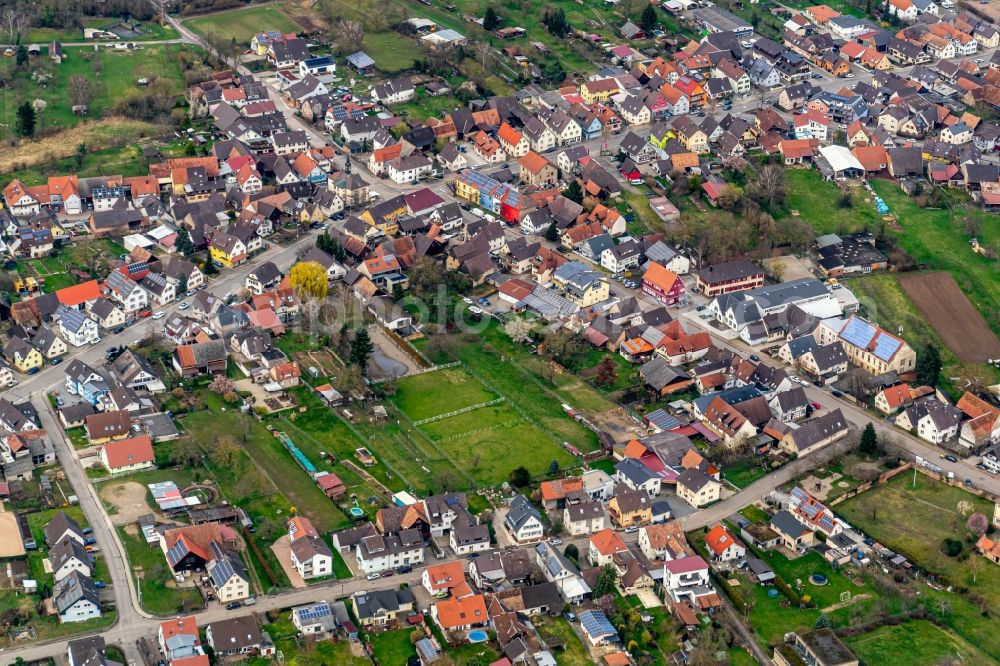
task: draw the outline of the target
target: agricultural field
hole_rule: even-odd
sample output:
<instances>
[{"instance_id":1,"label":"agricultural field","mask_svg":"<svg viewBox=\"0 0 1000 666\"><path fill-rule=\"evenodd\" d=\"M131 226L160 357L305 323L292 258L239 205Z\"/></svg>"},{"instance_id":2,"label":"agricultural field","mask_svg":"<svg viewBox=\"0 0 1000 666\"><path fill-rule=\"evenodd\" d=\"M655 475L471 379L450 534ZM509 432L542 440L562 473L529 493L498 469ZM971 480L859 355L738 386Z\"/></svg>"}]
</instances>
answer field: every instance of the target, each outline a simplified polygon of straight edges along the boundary
<instances>
[{"instance_id":1,"label":"agricultural field","mask_svg":"<svg viewBox=\"0 0 1000 666\"><path fill-rule=\"evenodd\" d=\"M175 44L142 45L139 49L122 51L88 47L64 47L66 58L61 64L56 64L43 55L31 61L27 67L17 68L13 59L4 59L0 64L0 75L8 84L0 90L0 123L6 133L15 126L16 109L24 101L42 100L46 105L38 115L36 134L48 129L72 127L88 118L99 118L113 110L116 103L131 96L144 94L148 89L139 85L138 80L144 78L164 93L179 95L184 89L181 63L177 55L182 50L190 52L198 47ZM68 83L72 77L81 77L90 82L91 97L86 116L73 115ZM49 77L39 83L38 76Z\"/></svg>"},{"instance_id":2,"label":"agricultural field","mask_svg":"<svg viewBox=\"0 0 1000 666\"><path fill-rule=\"evenodd\" d=\"M907 473L897 477L888 483L854 497L837 506L836 511L851 523L891 549L904 555L918 566L936 576L939 581L964 591L958 594L929 590L924 591L929 604L946 608L947 612L940 613L942 622L965 640L988 652L994 658L1000 658L1000 645L989 639L994 616L1000 611L1000 568L985 561L978 555L970 553L969 531L965 526L966 514L975 510L991 517L993 504L964 490L932 479L922 474ZM942 550L945 539L957 540L965 553L957 557L950 557Z\"/></svg>"},{"instance_id":3,"label":"agricultural field","mask_svg":"<svg viewBox=\"0 0 1000 666\"><path fill-rule=\"evenodd\" d=\"M913 257L919 265L925 265L928 269L948 272L952 275L972 304L985 318L988 324L995 332L1000 329L1000 281L996 277L1000 261L972 252L965 228L972 229L983 247L1000 248L1000 225L996 224L995 214L987 213L972 206L963 194L947 190L943 191L944 207L936 209L919 207L892 182L876 180L871 185L898 217L902 232L888 232L897 236L898 245Z\"/></svg>"},{"instance_id":4,"label":"agricultural field","mask_svg":"<svg viewBox=\"0 0 1000 666\"><path fill-rule=\"evenodd\" d=\"M906 274L900 277L902 287L959 360L966 363L982 363L994 358L1000 358L1000 341L961 291L953 278L947 273Z\"/></svg>"},{"instance_id":5,"label":"agricultural field","mask_svg":"<svg viewBox=\"0 0 1000 666\"><path fill-rule=\"evenodd\" d=\"M270 4L227 10L185 20L183 25L203 37L213 35L223 41L235 40L241 44L248 44L254 34L275 30L285 33L297 33L304 30L304 26L292 19L282 3Z\"/></svg>"}]
</instances>

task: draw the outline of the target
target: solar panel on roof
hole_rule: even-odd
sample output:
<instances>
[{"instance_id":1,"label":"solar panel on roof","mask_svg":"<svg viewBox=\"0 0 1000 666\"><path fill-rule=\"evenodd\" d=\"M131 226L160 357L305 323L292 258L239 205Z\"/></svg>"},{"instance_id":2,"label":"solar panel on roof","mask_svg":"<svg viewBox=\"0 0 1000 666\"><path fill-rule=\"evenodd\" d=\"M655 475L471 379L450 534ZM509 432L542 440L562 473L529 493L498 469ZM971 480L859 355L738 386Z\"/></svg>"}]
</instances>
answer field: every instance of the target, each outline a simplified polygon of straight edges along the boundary
<instances>
[{"instance_id":1,"label":"solar panel on roof","mask_svg":"<svg viewBox=\"0 0 1000 666\"><path fill-rule=\"evenodd\" d=\"M887 334L883 333L878 336L874 351L874 355L884 361L888 361L896 352L901 347L901 341Z\"/></svg>"},{"instance_id":2,"label":"solar panel on roof","mask_svg":"<svg viewBox=\"0 0 1000 666\"><path fill-rule=\"evenodd\" d=\"M188 549L183 540L178 540L168 551L166 557L173 568L187 553Z\"/></svg>"},{"instance_id":3,"label":"solar panel on roof","mask_svg":"<svg viewBox=\"0 0 1000 666\"><path fill-rule=\"evenodd\" d=\"M616 632L613 626L603 612L597 611L587 611L580 614L579 618L586 633L591 636L597 636L614 635Z\"/></svg>"},{"instance_id":4,"label":"solar panel on roof","mask_svg":"<svg viewBox=\"0 0 1000 666\"><path fill-rule=\"evenodd\" d=\"M327 604L318 604L306 608L298 609L297 612L301 620L316 620L331 615L332 613L331 607Z\"/></svg>"},{"instance_id":5,"label":"solar panel on roof","mask_svg":"<svg viewBox=\"0 0 1000 666\"><path fill-rule=\"evenodd\" d=\"M877 333L877 329L866 321L860 319L854 318L847 323L841 333L841 338L854 345L861 348L866 348Z\"/></svg>"}]
</instances>

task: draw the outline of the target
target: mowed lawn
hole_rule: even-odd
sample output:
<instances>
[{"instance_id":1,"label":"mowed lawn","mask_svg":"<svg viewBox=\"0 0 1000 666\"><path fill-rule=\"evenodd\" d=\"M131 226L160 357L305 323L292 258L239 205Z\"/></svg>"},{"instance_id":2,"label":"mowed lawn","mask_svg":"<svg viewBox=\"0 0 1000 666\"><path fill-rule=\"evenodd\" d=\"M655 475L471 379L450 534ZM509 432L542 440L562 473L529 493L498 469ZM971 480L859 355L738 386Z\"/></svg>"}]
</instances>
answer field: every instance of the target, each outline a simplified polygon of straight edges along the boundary
<instances>
[{"instance_id":1,"label":"mowed lawn","mask_svg":"<svg viewBox=\"0 0 1000 666\"><path fill-rule=\"evenodd\" d=\"M786 195L783 209L775 212L776 219L788 215L797 210L798 216L810 224L818 235L828 233L849 233L866 228L875 230L880 219L872 203L865 202L866 192L860 188L852 189L852 207L839 209L835 205L842 193L834 183L824 180L819 172L811 169L786 169Z\"/></svg>"},{"instance_id":2,"label":"mowed lawn","mask_svg":"<svg viewBox=\"0 0 1000 666\"><path fill-rule=\"evenodd\" d=\"M955 660L970 666L985 666L996 663L975 647L952 633L926 620L913 620L894 626L884 626L864 634L849 637L844 640L855 654L869 666L894 666L900 663L900 659L904 654L906 666L934 666Z\"/></svg>"},{"instance_id":3,"label":"mowed lawn","mask_svg":"<svg viewBox=\"0 0 1000 666\"><path fill-rule=\"evenodd\" d=\"M285 33L297 33L303 28L284 12L282 4L270 4L223 11L185 20L183 25L202 36L214 35L225 41L235 40L241 44L248 44L252 36L257 33L275 30Z\"/></svg>"},{"instance_id":4,"label":"mowed lawn","mask_svg":"<svg viewBox=\"0 0 1000 666\"><path fill-rule=\"evenodd\" d=\"M1000 567L989 565L979 558L975 572L971 559L950 558L941 551L943 539L950 538L962 541L966 548L972 547L964 541L969 532L965 525L967 517L958 512L959 502L967 502L976 510L992 517L993 505L985 500L963 490L934 480L920 473L914 477L912 472L897 477L888 483L856 496L837 506L837 512L852 524L865 531L891 549L902 553L924 568L947 576L951 584L965 587L986 599L993 612L1000 612Z\"/></svg>"},{"instance_id":5,"label":"mowed lawn","mask_svg":"<svg viewBox=\"0 0 1000 666\"><path fill-rule=\"evenodd\" d=\"M441 450L457 462L481 484L494 485L506 480L513 469L523 465L533 476L544 473L553 459L562 467L575 465L577 460L543 432L523 419L511 406L502 403L420 426L420 430L429 436Z\"/></svg>"},{"instance_id":6,"label":"mowed lawn","mask_svg":"<svg viewBox=\"0 0 1000 666\"><path fill-rule=\"evenodd\" d=\"M410 419L415 421L444 414L495 399L497 395L490 391L477 379L464 372L461 367L454 367L404 378L399 382L394 402Z\"/></svg>"}]
</instances>

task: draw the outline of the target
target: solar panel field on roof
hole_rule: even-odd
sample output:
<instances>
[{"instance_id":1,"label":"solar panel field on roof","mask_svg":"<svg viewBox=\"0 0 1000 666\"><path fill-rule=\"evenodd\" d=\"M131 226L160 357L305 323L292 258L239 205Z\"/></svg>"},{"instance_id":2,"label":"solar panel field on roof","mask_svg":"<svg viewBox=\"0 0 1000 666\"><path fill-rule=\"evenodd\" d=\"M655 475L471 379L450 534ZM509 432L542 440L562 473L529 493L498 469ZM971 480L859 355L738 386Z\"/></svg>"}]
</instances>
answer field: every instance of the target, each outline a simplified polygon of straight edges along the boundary
<instances>
[{"instance_id":1,"label":"solar panel field on roof","mask_svg":"<svg viewBox=\"0 0 1000 666\"><path fill-rule=\"evenodd\" d=\"M874 352L875 356L884 361L889 361L892 357L901 346L901 341L882 331L877 337Z\"/></svg>"},{"instance_id":2,"label":"solar panel field on roof","mask_svg":"<svg viewBox=\"0 0 1000 666\"><path fill-rule=\"evenodd\" d=\"M579 618L585 632L591 636L598 636L613 635L617 633L613 626L603 612L597 611L587 611L580 614Z\"/></svg>"},{"instance_id":3,"label":"solar panel field on roof","mask_svg":"<svg viewBox=\"0 0 1000 666\"><path fill-rule=\"evenodd\" d=\"M878 331L878 329L867 322L857 318L852 318L845 326L841 333L841 338L849 343L861 348L867 348L869 344L875 336Z\"/></svg>"},{"instance_id":4,"label":"solar panel field on roof","mask_svg":"<svg viewBox=\"0 0 1000 666\"><path fill-rule=\"evenodd\" d=\"M309 607L298 609L296 611L300 619L306 621L316 620L325 617L329 616L333 613L329 604L321 603Z\"/></svg>"}]
</instances>

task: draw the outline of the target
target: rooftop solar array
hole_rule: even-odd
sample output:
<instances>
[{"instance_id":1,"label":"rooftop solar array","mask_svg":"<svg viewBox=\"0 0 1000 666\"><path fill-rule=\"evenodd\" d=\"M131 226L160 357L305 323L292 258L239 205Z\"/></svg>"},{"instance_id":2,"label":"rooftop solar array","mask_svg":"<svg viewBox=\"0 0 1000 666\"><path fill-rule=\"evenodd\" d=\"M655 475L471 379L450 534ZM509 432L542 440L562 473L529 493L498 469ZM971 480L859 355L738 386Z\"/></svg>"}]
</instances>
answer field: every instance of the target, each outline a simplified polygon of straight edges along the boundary
<instances>
[{"instance_id":1,"label":"rooftop solar array","mask_svg":"<svg viewBox=\"0 0 1000 666\"><path fill-rule=\"evenodd\" d=\"M323 602L299 608L295 611L301 621L308 622L315 621L328 616L332 615L332 609L328 603Z\"/></svg>"},{"instance_id":2,"label":"rooftop solar array","mask_svg":"<svg viewBox=\"0 0 1000 666\"><path fill-rule=\"evenodd\" d=\"M889 361L896 352L901 346L902 342L896 338L882 331L877 338L875 348L873 352L875 356L884 361Z\"/></svg>"},{"instance_id":3,"label":"rooftop solar array","mask_svg":"<svg viewBox=\"0 0 1000 666\"><path fill-rule=\"evenodd\" d=\"M603 612L594 610L584 612L579 615L579 619L584 630L589 636L593 637L617 635L616 631L611 623Z\"/></svg>"},{"instance_id":4,"label":"rooftop solar array","mask_svg":"<svg viewBox=\"0 0 1000 666\"><path fill-rule=\"evenodd\" d=\"M188 553L188 548L183 539L179 539L168 551L166 555L168 561L172 567L176 566L179 561Z\"/></svg>"},{"instance_id":5,"label":"rooftop solar array","mask_svg":"<svg viewBox=\"0 0 1000 666\"><path fill-rule=\"evenodd\" d=\"M861 319L855 317L849 321L841 332L841 338L849 343L861 348L867 348L870 343L877 333L878 329L867 322Z\"/></svg>"}]
</instances>

